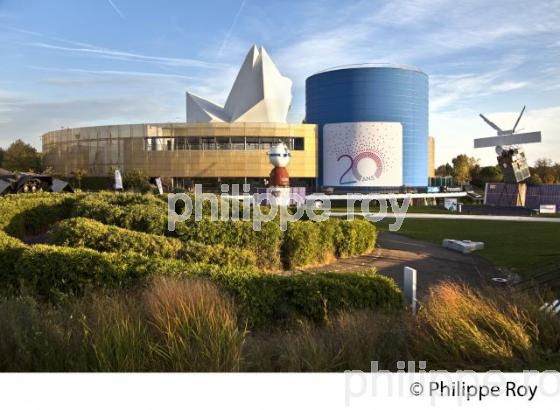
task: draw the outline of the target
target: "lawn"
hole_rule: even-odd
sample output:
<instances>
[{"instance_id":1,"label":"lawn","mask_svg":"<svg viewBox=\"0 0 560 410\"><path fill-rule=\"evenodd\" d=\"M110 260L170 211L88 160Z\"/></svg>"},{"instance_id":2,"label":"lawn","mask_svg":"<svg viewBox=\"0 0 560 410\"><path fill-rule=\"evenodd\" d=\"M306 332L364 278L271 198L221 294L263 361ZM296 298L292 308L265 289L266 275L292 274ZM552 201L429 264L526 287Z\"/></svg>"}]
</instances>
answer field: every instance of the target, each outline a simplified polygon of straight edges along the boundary
<instances>
[{"instance_id":1,"label":"lawn","mask_svg":"<svg viewBox=\"0 0 560 410\"><path fill-rule=\"evenodd\" d=\"M531 222L511 222L464 220L412 219L406 219L398 233L417 239L440 244L444 238L459 239L467 239L475 241L484 241L485 249L476 253L498 266L509 268L521 274L530 275L547 266L560 264L560 227L553 223ZM378 224L379 230L388 230L388 224L393 222L392 217Z\"/></svg>"}]
</instances>

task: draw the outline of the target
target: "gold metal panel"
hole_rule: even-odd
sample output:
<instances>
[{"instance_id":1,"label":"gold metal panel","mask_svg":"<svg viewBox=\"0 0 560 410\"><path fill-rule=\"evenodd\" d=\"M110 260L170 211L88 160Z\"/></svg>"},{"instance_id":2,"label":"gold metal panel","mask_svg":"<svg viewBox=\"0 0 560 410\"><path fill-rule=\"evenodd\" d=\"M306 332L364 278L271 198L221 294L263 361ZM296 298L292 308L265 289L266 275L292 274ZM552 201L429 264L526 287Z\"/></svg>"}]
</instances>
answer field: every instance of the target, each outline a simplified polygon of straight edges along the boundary
<instances>
[{"instance_id":1,"label":"gold metal panel","mask_svg":"<svg viewBox=\"0 0 560 410\"><path fill-rule=\"evenodd\" d=\"M42 137L45 166L53 168L56 173L67 176L78 169L86 169L90 176L106 176L112 168L118 168L124 171L141 168L147 175L167 177L222 177L226 178L259 177L265 178L269 175L271 167L265 150L193 150L149 151L145 150L145 137L178 137L178 136L227 138L231 136L242 137L304 137L304 150L300 151L292 150L292 159L288 168L291 177L313 178L317 177L317 126L310 124L243 123L218 123L198 124L176 123L174 124L140 124L82 128L58 130L46 133ZM75 135L81 136L76 140Z\"/></svg>"}]
</instances>

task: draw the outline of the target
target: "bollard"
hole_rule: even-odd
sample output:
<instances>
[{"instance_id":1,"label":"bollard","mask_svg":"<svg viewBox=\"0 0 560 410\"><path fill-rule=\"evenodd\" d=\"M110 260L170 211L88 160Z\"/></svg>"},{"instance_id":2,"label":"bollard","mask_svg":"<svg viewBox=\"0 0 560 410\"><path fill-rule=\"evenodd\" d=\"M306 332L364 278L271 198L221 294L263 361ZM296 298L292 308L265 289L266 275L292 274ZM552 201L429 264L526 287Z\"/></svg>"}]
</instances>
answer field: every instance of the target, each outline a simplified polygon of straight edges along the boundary
<instances>
[{"instance_id":1,"label":"bollard","mask_svg":"<svg viewBox=\"0 0 560 410\"><path fill-rule=\"evenodd\" d=\"M416 308L417 310L416 301L417 303L416 296L417 272L415 269L408 267L404 267L404 277L403 286L404 294L406 302L411 308L413 314L416 314Z\"/></svg>"}]
</instances>

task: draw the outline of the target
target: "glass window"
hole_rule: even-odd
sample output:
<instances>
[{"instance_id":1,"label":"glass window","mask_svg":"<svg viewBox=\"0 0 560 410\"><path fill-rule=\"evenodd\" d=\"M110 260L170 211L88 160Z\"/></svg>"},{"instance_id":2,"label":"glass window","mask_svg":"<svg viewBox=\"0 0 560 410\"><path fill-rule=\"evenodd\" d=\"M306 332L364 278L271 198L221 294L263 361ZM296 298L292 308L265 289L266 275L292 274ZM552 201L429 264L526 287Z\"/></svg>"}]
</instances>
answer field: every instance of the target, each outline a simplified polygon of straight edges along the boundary
<instances>
[{"instance_id":1,"label":"glass window","mask_svg":"<svg viewBox=\"0 0 560 410\"><path fill-rule=\"evenodd\" d=\"M230 141L229 137L216 137L216 146L218 150L229 150L230 148Z\"/></svg>"},{"instance_id":2,"label":"glass window","mask_svg":"<svg viewBox=\"0 0 560 410\"><path fill-rule=\"evenodd\" d=\"M203 137L201 138L202 148L204 150L213 150L217 147L216 146L214 137Z\"/></svg>"},{"instance_id":3,"label":"glass window","mask_svg":"<svg viewBox=\"0 0 560 410\"><path fill-rule=\"evenodd\" d=\"M274 139L272 138L261 138L260 140L261 144L260 149L263 150L270 150L271 147L274 143Z\"/></svg>"},{"instance_id":4,"label":"glass window","mask_svg":"<svg viewBox=\"0 0 560 410\"><path fill-rule=\"evenodd\" d=\"M246 140L246 149L249 150L258 150L259 148L259 139L256 137L247 137Z\"/></svg>"},{"instance_id":5,"label":"glass window","mask_svg":"<svg viewBox=\"0 0 560 410\"><path fill-rule=\"evenodd\" d=\"M191 150L201 150L202 148L201 142L200 141L200 137L189 137L188 139L188 143L190 147Z\"/></svg>"},{"instance_id":6,"label":"glass window","mask_svg":"<svg viewBox=\"0 0 560 410\"><path fill-rule=\"evenodd\" d=\"M294 144L293 142L294 148L292 149L297 150L304 150L304 138L298 137L300 138L294 138Z\"/></svg>"},{"instance_id":7,"label":"glass window","mask_svg":"<svg viewBox=\"0 0 560 410\"><path fill-rule=\"evenodd\" d=\"M231 149L234 150L244 150L245 148L245 138L243 137L231 137Z\"/></svg>"}]
</instances>

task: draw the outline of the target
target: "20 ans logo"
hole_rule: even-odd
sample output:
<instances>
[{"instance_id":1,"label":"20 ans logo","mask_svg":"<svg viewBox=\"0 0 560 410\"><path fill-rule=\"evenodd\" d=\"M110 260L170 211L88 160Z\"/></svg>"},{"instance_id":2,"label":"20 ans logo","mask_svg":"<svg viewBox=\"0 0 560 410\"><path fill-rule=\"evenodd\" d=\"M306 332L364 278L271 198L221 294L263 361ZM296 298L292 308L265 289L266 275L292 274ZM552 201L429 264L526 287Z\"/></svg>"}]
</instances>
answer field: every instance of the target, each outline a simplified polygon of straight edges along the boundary
<instances>
[{"instance_id":1,"label":"20 ans logo","mask_svg":"<svg viewBox=\"0 0 560 410\"><path fill-rule=\"evenodd\" d=\"M342 160L348 160L348 167L342 174L339 179L339 183L342 185L376 180L382 175L384 166L383 161L377 153L372 151L363 151L353 156L346 154L340 155L337 159L338 163Z\"/></svg>"}]
</instances>

